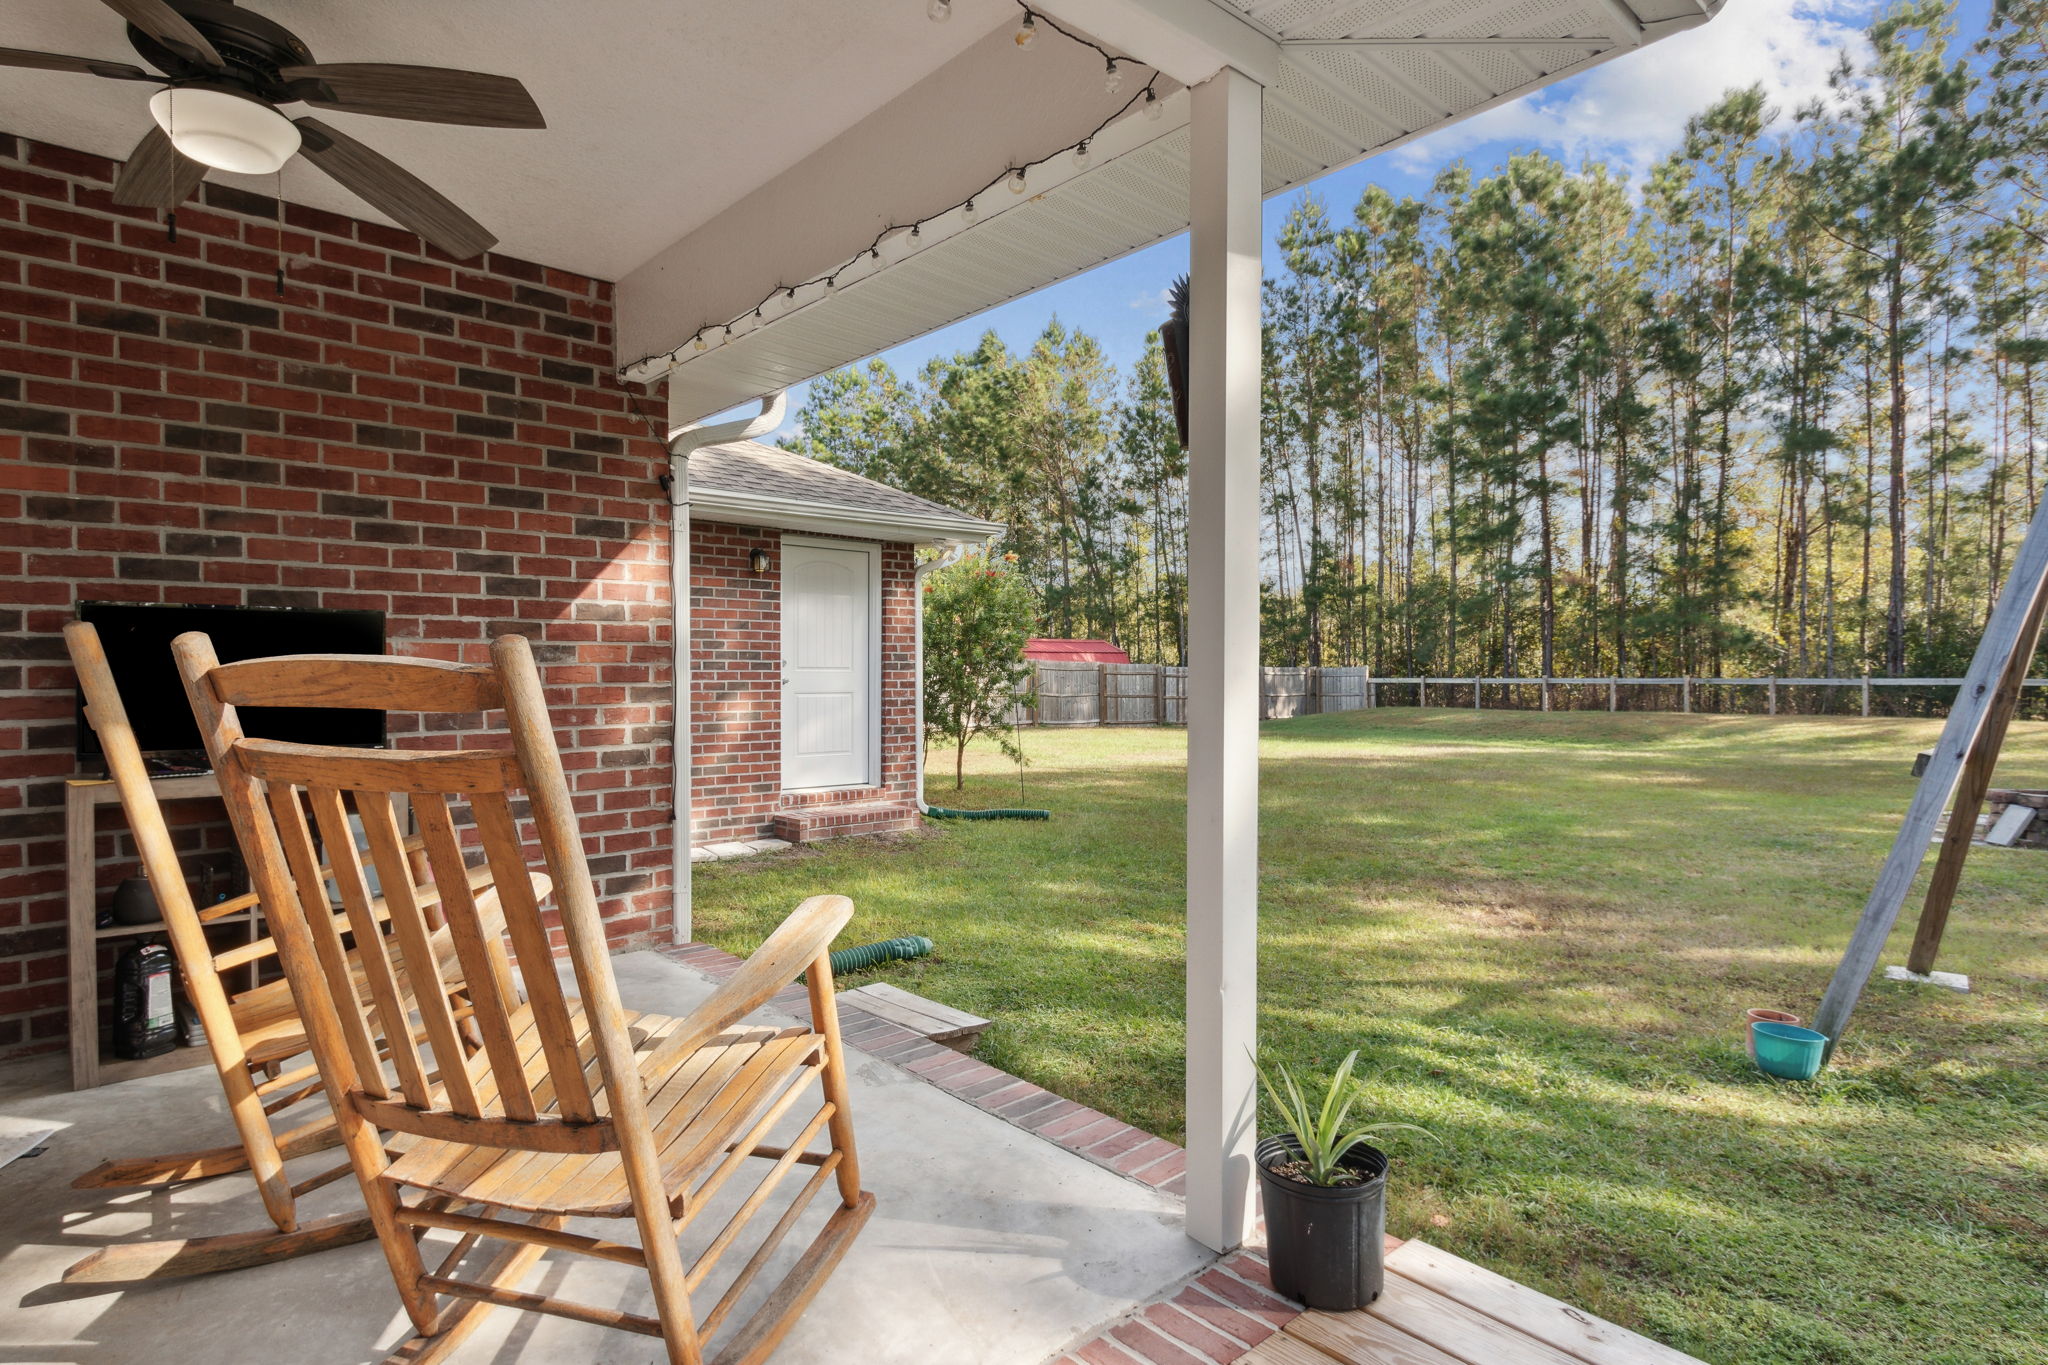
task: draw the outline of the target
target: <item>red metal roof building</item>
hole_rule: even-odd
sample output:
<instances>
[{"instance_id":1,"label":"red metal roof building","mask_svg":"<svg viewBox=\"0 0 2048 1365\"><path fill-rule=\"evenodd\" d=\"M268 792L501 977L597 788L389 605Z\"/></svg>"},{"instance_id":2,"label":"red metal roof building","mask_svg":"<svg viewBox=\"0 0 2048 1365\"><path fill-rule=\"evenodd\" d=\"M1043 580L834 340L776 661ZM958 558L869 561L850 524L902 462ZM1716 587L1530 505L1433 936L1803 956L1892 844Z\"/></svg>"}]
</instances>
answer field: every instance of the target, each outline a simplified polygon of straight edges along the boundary
<instances>
[{"instance_id":1,"label":"red metal roof building","mask_svg":"<svg viewBox=\"0 0 2048 1365\"><path fill-rule=\"evenodd\" d=\"M1022 655L1028 659L1057 662L1112 663L1131 663L1126 651L1105 640L1083 639L1076 640L1041 638L1028 640Z\"/></svg>"}]
</instances>

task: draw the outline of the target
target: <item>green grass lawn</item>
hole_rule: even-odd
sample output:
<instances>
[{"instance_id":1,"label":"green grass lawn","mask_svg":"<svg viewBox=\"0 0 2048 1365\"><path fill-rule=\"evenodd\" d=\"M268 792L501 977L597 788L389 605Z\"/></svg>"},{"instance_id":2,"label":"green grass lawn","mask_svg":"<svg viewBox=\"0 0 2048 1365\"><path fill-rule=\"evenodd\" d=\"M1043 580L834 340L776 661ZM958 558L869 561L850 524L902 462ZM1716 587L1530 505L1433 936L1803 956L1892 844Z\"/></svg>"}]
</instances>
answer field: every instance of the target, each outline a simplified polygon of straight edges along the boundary
<instances>
[{"instance_id":1,"label":"green grass lawn","mask_svg":"<svg viewBox=\"0 0 2048 1365\"><path fill-rule=\"evenodd\" d=\"M1940 965L1972 976L1973 994L1873 982L1831 1070L1806 1085L1765 1079L1742 1056L1742 1009L1779 1006L1810 1017L1911 795L1910 761L1939 728L1927 722L1383 710L1268 724L1263 734L1260 994L1263 1040L1286 1059L1324 1067L1362 1047L1380 1116L1426 1125L1442 1141L1396 1136L1389 1231L1438 1244L1712 1362L2048 1362L2048 852L1974 850ZM841 891L859 907L846 943L923 932L939 944L935 958L865 973L994 1019L981 1053L994 1064L1168 1137L1181 1132L1184 736L1176 730L1027 731L1026 801L1055 811L1050 823L960 823L894 842L856 842L697 870L698 936L743 954L805 894ZM1016 805L1017 775L991 751L973 754L965 793L934 773L939 804ZM1999 781L2048 787L2048 724L2016 725ZM1903 962L1917 898L1883 960Z\"/></svg>"}]
</instances>

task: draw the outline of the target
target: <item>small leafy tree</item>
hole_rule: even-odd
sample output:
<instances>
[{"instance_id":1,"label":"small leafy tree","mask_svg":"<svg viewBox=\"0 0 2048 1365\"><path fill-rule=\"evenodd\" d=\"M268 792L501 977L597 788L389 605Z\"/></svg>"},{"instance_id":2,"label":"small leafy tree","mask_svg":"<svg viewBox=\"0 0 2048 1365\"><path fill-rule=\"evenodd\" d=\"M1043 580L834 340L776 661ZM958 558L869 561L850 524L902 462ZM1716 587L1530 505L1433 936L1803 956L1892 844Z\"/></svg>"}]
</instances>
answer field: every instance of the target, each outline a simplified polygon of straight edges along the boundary
<instances>
[{"instance_id":1,"label":"small leafy tree","mask_svg":"<svg viewBox=\"0 0 2048 1365\"><path fill-rule=\"evenodd\" d=\"M970 740L978 735L993 738L1005 754L1022 762L1011 722L1012 707L1019 701L1019 689L1032 673L1022 653L1036 618L1036 604L1028 583L1011 569L1017 556L1004 554L999 561L981 555L930 575L924 585L924 699L927 743L934 738L951 741L955 749L955 791L964 786L964 752Z\"/></svg>"}]
</instances>

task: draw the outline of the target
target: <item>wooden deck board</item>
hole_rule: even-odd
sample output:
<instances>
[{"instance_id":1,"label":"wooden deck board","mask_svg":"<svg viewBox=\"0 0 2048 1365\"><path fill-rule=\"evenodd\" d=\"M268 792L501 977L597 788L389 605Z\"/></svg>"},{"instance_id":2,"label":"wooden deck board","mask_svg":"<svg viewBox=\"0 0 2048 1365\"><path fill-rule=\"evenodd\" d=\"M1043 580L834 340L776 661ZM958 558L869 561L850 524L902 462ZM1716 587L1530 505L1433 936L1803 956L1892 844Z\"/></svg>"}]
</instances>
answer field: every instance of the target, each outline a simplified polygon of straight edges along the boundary
<instances>
[{"instance_id":1,"label":"wooden deck board","mask_svg":"<svg viewBox=\"0 0 2048 1365\"><path fill-rule=\"evenodd\" d=\"M1237 1365L1332 1365L1333 1357L1282 1332L1273 1335L1239 1358Z\"/></svg>"},{"instance_id":2,"label":"wooden deck board","mask_svg":"<svg viewBox=\"0 0 2048 1365\"><path fill-rule=\"evenodd\" d=\"M1458 1357L1449 1354L1369 1312L1329 1313L1311 1311L1287 1326L1282 1334L1315 1345L1324 1356L1319 1365L1329 1365L1333 1359L1351 1365L1461 1365Z\"/></svg>"},{"instance_id":3,"label":"wooden deck board","mask_svg":"<svg viewBox=\"0 0 2048 1365\"><path fill-rule=\"evenodd\" d=\"M1282 1332L1242 1358L1241 1365L1702 1365L1695 1359L1420 1241L1409 1241L1388 1255L1385 1293L1368 1309L1350 1313L1306 1312L1284 1326Z\"/></svg>"},{"instance_id":4,"label":"wooden deck board","mask_svg":"<svg viewBox=\"0 0 2048 1365\"><path fill-rule=\"evenodd\" d=\"M1412 1239L1387 1258L1386 1269L1593 1365L1699 1365L1696 1359L1627 1329L1608 1322L1424 1242Z\"/></svg>"}]
</instances>

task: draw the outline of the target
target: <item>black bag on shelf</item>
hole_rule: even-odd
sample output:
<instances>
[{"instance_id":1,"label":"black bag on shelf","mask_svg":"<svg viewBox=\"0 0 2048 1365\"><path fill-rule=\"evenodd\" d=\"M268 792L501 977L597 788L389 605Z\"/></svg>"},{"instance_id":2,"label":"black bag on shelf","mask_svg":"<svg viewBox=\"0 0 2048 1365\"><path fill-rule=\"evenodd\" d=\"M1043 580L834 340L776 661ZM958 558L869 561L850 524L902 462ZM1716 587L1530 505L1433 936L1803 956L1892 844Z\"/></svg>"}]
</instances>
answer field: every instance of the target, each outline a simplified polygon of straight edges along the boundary
<instances>
[{"instance_id":1,"label":"black bag on shelf","mask_svg":"<svg viewBox=\"0 0 2048 1365\"><path fill-rule=\"evenodd\" d=\"M159 941L145 941L132 944L122 953L116 964L112 1050L117 1057L130 1061L168 1054L176 1045L177 1030L173 997L174 960L169 949Z\"/></svg>"}]
</instances>

